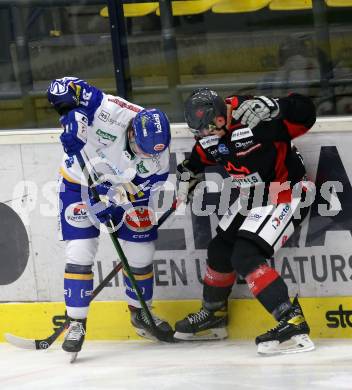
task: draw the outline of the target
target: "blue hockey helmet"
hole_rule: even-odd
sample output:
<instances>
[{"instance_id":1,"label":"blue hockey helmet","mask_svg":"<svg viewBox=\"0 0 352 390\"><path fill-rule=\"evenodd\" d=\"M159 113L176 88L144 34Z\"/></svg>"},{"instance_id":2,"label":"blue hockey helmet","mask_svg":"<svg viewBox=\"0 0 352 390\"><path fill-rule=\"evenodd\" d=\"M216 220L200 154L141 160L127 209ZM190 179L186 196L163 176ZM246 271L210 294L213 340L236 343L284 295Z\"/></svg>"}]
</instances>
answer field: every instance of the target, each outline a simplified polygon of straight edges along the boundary
<instances>
[{"instance_id":1,"label":"blue hockey helmet","mask_svg":"<svg viewBox=\"0 0 352 390\"><path fill-rule=\"evenodd\" d=\"M171 138L170 125L169 121L165 113L157 109L144 109L137 114L133 120L132 125L135 141L137 145L144 153L154 155L162 152L169 146Z\"/></svg>"},{"instance_id":2,"label":"blue hockey helmet","mask_svg":"<svg viewBox=\"0 0 352 390\"><path fill-rule=\"evenodd\" d=\"M83 81L75 77L63 77L65 78L56 79L51 82L47 90L47 96L48 100L53 106L57 112L61 115L79 106L80 100L81 87L79 83Z\"/></svg>"}]
</instances>

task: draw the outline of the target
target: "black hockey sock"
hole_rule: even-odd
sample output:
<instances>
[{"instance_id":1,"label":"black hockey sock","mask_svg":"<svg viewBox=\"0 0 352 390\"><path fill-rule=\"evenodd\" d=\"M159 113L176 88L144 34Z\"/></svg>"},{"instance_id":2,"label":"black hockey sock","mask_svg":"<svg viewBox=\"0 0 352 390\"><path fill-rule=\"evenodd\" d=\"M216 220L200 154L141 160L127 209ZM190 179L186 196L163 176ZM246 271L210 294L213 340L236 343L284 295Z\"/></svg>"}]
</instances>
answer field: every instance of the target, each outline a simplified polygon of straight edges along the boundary
<instances>
[{"instance_id":1,"label":"black hockey sock","mask_svg":"<svg viewBox=\"0 0 352 390\"><path fill-rule=\"evenodd\" d=\"M292 305L289 298L287 285L280 276L259 293L256 298L258 299L261 304L265 307L267 311L273 315L276 320L278 320L290 309Z\"/></svg>"},{"instance_id":2,"label":"black hockey sock","mask_svg":"<svg viewBox=\"0 0 352 390\"><path fill-rule=\"evenodd\" d=\"M253 294L265 308L270 313L277 319L281 318L283 314L289 310L292 305L291 304L288 294L288 289L286 284L277 271L266 264L262 264L246 276L246 281Z\"/></svg>"},{"instance_id":3,"label":"black hockey sock","mask_svg":"<svg viewBox=\"0 0 352 390\"><path fill-rule=\"evenodd\" d=\"M227 301L232 289L232 287L236 279L236 276L234 272L218 272L213 269L208 265L204 279L203 286L203 305L206 309L211 310L216 310L221 308Z\"/></svg>"}]
</instances>

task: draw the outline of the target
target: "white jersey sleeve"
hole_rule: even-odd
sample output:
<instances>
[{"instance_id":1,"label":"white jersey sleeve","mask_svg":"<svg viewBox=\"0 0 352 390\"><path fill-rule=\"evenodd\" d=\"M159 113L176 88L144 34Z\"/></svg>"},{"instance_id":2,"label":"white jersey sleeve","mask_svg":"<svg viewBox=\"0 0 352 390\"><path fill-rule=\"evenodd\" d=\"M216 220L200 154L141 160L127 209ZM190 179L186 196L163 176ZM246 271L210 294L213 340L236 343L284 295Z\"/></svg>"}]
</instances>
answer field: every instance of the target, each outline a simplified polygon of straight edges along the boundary
<instances>
[{"instance_id":1,"label":"white jersey sleeve","mask_svg":"<svg viewBox=\"0 0 352 390\"><path fill-rule=\"evenodd\" d=\"M82 151L82 154L87 162L88 161L93 168L97 176L115 183L131 181L136 173L134 162L126 156L127 130L136 114L144 108L129 102L122 98L115 96L104 94L100 106L96 109L93 120L87 131L87 142ZM66 155L64 155L61 171L62 176L69 181L87 185L76 158L70 158Z\"/></svg>"}]
</instances>

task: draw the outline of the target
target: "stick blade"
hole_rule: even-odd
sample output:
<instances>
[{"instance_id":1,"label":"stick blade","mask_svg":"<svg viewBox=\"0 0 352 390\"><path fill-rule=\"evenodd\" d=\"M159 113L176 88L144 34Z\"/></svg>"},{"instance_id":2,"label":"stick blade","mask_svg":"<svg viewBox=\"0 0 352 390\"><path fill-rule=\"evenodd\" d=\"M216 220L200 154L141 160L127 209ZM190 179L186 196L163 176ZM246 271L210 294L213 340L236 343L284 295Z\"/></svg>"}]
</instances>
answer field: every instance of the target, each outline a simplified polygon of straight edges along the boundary
<instances>
[{"instance_id":1,"label":"stick blade","mask_svg":"<svg viewBox=\"0 0 352 390\"><path fill-rule=\"evenodd\" d=\"M5 333L4 336L7 342L19 348L25 349L34 350L38 349L35 340L23 338L13 335L9 333Z\"/></svg>"}]
</instances>

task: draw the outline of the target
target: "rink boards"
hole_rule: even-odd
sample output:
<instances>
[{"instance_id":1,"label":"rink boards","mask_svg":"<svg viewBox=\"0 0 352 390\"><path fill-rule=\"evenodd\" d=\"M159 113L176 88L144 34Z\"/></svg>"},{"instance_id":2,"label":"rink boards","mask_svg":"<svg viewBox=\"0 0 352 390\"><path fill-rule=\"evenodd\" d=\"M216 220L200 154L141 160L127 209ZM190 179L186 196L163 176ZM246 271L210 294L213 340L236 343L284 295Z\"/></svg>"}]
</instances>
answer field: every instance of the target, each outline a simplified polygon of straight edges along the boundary
<instances>
[{"instance_id":1,"label":"rink boards","mask_svg":"<svg viewBox=\"0 0 352 390\"><path fill-rule=\"evenodd\" d=\"M0 304L0 341L4 341L3 333L10 333L27 338L44 338L50 335L64 320L64 305L60 303L34 303ZM351 338L352 317L351 302L351 297L303 298L299 299L310 327L312 338ZM94 340L118 340L139 339L130 324L129 313L126 303L121 301L115 302L93 302L90 308L87 332L87 339ZM252 299L232 299L229 304L229 311L230 319L228 329L230 339L252 339L276 325L274 321L258 302ZM156 301L154 305L156 314L168 320L171 325L191 312L199 311L199 300L180 300L178 301Z\"/></svg>"},{"instance_id":2,"label":"rink boards","mask_svg":"<svg viewBox=\"0 0 352 390\"><path fill-rule=\"evenodd\" d=\"M59 130L49 129L42 131L18 131L0 132L2 185L0 189L0 237L1 241L0 274L0 303L0 327L0 342L5 331L27 337L44 337L63 321L62 293L64 260L62 242L58 242L57 225L56 177L61 158L61 146L58 141ZM352 315L352 186L352 123L349 118L328 118L319 120L312 131L295 142L304 157L310 178L316 182L318 190L327 182L341 182L331 188L331 199L326 199L318 193L310 214L302 228L273 259L272 263L287 283L291 297L299 293L314 337L351 337ZM160 231L154 263L155 287L155 304L158 313L173 322L199 307L207 244L214 233L219 218L215 214L194 217L188 208L185 215L171 216ZM90 310L88 339L116 339L137 338L130 327L120 274L101 293ZM250 338L274 324L268 314L252 299L244 282L239 280L233 288L231 306L230 336L236 338ZM95 287L109 273L118 260L107 235L103 233L95 265ZM170 182L175 183L175 167L192 147L193 142L183 125L173 125L173 134ZM205 197L205 205L210 207L219 201L219 191L211 187ZM206 179L217 181L220 174L216 171L208 171Z\"/></svg>"}]
</instances>

